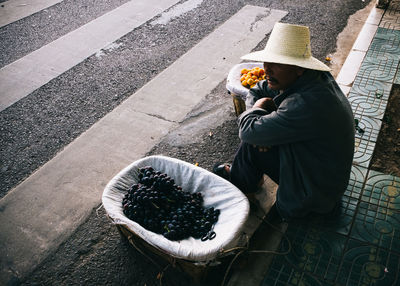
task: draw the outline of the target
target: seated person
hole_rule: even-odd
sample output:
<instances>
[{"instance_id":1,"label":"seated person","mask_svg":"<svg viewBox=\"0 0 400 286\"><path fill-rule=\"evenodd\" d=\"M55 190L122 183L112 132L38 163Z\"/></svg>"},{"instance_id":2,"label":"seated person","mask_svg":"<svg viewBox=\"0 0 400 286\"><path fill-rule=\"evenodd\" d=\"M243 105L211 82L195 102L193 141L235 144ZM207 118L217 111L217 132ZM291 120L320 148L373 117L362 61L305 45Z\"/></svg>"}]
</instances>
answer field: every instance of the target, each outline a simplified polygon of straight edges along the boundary
<instances>
[{"instance_id":1,"label":"seated person","mask_svg":"<svg viewBox=\"0 0 400 286\"><path fill-rule=\"evenodd\" d=\"M245 55L241 59L263 62L266 76L266 80L260 82L249 91L246 101L247 110L239 116L239 135L241 143L231 166L227 165L215 165L214 172L228 179L250 198L262 183L263 174L267 175L279 185L273 210L284 220L303 217L310 213L326 214L334 210L338 204L348 184L353 159L355 130L353 114L349 102L330 73L329 67L311 56L309 28L304 26L276 23L264 50Z\"/></svg>"}]
</instances>

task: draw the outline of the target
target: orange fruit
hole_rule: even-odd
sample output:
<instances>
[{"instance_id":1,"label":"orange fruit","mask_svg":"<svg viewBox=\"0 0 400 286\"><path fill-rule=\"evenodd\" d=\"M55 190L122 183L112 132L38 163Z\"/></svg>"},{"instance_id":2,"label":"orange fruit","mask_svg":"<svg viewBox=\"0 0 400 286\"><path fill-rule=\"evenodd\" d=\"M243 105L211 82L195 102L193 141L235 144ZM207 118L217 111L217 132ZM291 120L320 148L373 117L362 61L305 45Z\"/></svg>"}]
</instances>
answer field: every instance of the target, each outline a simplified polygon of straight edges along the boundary
<instances>
[{"instance_id":1,"label":"orange fruit","mask_svg":"<svg viewBox=\"0 0 400 286\"><path fill-rule=\"evenodd\" d=\"M254 84L254 80L251 78L247 80L247 84L251 86L252 85Z\"/></svg>"},{"instance_id":2,"label":"orange fruit","mask_svg":"<svg viewBox=\"0 0 400 286\"><path fill-rule=\"evenodd\" d=\"M240 79L241 83L244 87L251 88L255 86L257 82L258 82L265 79L265 70L259 67L255 67L251 69L249 69L243 68L241 71L241 75Z\"/></svg>"}]
</instances>

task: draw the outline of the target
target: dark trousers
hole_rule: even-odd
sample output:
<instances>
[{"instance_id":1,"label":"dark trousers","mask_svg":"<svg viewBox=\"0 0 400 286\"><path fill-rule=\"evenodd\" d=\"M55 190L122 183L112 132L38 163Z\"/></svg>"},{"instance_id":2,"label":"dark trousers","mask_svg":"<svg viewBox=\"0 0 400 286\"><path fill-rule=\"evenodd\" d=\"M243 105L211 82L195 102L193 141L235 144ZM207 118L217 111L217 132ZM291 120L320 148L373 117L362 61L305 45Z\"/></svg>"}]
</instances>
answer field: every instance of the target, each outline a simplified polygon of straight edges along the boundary
<instances>
[{"instance_id":1,"label":"dark trousers","mask_svg":"<svg viewBox=\"0 0 400 286\"><path fill-rule=\"evenodd\" d=\"M257 147L247 143L242 142L235 156L231 169L231 182L244 193L256 192L260 181L264 174L268 175L275 183L279 184L280 161L279 156L279 147L272 147L266 152L260 152Z\"/></svg>"}]
</instances>

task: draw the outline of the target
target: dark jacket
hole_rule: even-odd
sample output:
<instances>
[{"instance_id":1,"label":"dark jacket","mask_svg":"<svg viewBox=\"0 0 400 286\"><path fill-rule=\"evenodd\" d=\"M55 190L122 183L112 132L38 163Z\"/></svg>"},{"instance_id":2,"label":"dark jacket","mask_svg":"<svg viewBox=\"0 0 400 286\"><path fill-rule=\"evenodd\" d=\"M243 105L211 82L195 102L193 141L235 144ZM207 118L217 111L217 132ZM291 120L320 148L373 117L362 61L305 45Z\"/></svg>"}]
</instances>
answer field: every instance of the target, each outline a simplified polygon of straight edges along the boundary
<instances>
[{"instance_id":1,"label":"dark jacket","mask_svg":"<svg viewBox=\"0 0 400 286\"><path fill-rule=\"evenodd\" d=\"M283 212L284 216L302 216L311 211L324 213L332 209L346 189L349 179L353 159L355 130L353 114L349 102L330 73L312 70L307 70L291 87L280 94L268 88L266 81L261 82L249 92L246 104L251 106L258 99L262 97L272 97L278 109L270 113L260 108L253 108L246 111L239 117L239 136L243 142L263 146L278 146L280 158L280 178L277 199L279 210Z\"/></svg>"}]
</instances>

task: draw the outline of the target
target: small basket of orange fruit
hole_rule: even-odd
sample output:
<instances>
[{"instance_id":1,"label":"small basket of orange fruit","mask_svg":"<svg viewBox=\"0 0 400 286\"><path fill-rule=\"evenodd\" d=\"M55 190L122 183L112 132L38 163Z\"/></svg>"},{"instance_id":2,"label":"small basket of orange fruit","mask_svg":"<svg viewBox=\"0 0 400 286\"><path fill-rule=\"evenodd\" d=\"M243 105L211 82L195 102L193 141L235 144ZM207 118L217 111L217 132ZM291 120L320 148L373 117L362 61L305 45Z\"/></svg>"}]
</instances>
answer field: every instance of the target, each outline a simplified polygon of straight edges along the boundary
<instances>
[{"instance_id":1,"label":"small basket of orange fruit","mask_svg":"<svg viewBox=\"0 0 400 286\"><path fill-rule=\"evenodd\" d=\"M258 82L265 79L265 72L263 68L263 63L252 62L254 63L244 63L238 64L231 68L228 75L226 87L230 94L232 95L235 109L236 115L239 115L246 109L245 104L245 100L248 92L250 88L254 87Z\"/></svg>"},{"instance_id":2,"label":"small basket of orange fruit","mask_svg":"<svg viewBox=\"0 0 400 286\"><path fill-rule=\"evenodd\" d=\"M251 69L245 68L243 68L240 73L241 75L240 80L242 85L247 88L251 88L255 86L258 82L265 79L265 73L263 68L257 67L255 67Z\"/></svg>"}]
</instances>

